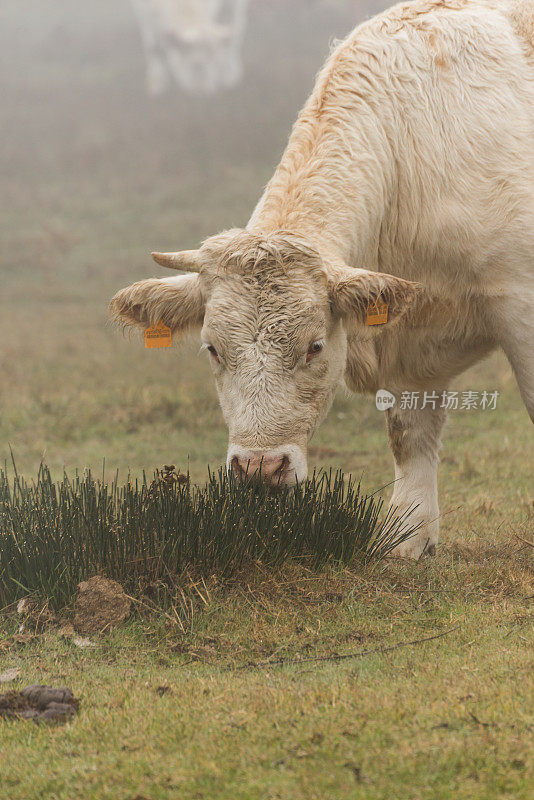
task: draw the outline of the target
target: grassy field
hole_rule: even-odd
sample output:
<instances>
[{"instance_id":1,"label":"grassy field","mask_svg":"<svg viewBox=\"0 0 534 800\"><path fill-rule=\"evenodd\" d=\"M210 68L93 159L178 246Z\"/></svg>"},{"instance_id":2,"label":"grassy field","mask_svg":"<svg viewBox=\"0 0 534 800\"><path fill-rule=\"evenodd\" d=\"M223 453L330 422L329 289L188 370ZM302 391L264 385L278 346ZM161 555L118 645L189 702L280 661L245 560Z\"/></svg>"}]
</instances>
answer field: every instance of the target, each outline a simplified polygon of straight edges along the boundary
<instances>
[{"instance_id":1,"label":"grassy field","mask_svg":"<svg viewBox=\"0 0 534 800\"><path fill-rule=\"evenodd\" d=\"M434 560L414 565L391 564L363 576L332 570L315 576L296 569L273 575L244 576L232 588L200 587L201 595L179 622L154 614L138 618L121 630L98 639L95 650L80 650L54 633L17 638L14 623L5 622L1 654L2 665L22 667L22 685L33 682L70 685L84 701L78 719L62 728L50 729L16 721L0 725L0 743L4 755L0 796L16 800L44 797L132 800L184 797L230 800L236 798L388 798L432 800L447 798L529 798L533 791L532 750L534 743L532 707L532 618L528 599L533 593L531 558L508 536L489 536L476 546L448 545ZM338 661L338 655L385 648L442 633L444 638Z\"/></svg>"},{"instance_id":2,"label":"grassy field","mask_svg":"<svg viewBox=\"0 0 534 800\"><path fill-rule=\"evenodd\" d=\"M183 797L216 800L359 798L409 800L529 799L534 791L533 625L534 553L525 541L534 541L533 432L506 361L498 353L462 377L454 388L501 392L496 411L453 411L445 434L440 473L442 535L437 557L413 565L392 561L358 572L333 566L315 574L293 564L275 572L249 571L223 584L215 576L205 584L184 583L184 600L174 607L151 611L137 602L134 616L122 629L94 638L95 648L82 650L53 630L20 633L11 608L0 616L0 669L22 668L14 688L34 682L69 685L82 700L80 715L64 727L46 728L20 722L0 722L0 800L172 800ZM197 345L147 352L139 339L127 340L107 322L107 300L121 285L161 272L148 260L148 250L195 246L202 237L231 224L243 224L275 162L295 112L327 50L327 38L349 28L343 12L302 11L282 33L257 9L250 22L257 35L246 54L251 79L228 100L203 105L178 94L158 100L145 98L139 42L127 3L97 1L69 17L51 0L38 4L5 0L0 29L1 58L9 65L0 112L3 190L0 196L0 455L7 460L11 444L20 473L31 479L44 458L56 476L90 466L110 479L118 468L123 478L173 462L199 482L225 458L226 438L206 358L197 356ZM384 419L371 400L341 394L311 445L311 466L340 468L361 478L370 491L391 481L393 472ZM268 73L262 66L276 41L281 53ZM305 31L305 46L294 33Z\"/></svg>"}]
</instances>

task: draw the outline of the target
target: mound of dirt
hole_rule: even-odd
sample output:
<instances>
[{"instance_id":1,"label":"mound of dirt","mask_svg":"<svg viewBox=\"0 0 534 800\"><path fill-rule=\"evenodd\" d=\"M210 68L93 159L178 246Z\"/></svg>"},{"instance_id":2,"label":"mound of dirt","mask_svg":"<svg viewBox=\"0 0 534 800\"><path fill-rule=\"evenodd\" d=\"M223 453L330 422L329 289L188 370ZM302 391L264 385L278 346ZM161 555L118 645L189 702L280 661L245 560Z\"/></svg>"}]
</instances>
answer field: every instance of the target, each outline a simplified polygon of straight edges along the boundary
<instances>
[{"instance_id":1,"label":"mound of dirt","mask_svg":"<svg viewBox=\"0 0 534 800\"><path fill-rule=\"evenodd\" d=\"M80 703L79 699L74 696L71 690L65 687L56 688L42 685L31 685L19 692L12 690L0 695L0 718L30 719L36 722L64 722L71 718L77 713Z\"/></svg>"},{"instance_id":2,"label":"mound of dirt","mask_svg":"<svg viewBox=\"0 0 534 800\"><path fill-rule=\"evenodd\" d=\"M96 576L79 584L77 597L75 603L75 612L74 627L81 633L85 635L109 630L120 624L129 616L131 609L131 602L120 584L115 581L100 576Z\"/></svg>"}]
</instances>

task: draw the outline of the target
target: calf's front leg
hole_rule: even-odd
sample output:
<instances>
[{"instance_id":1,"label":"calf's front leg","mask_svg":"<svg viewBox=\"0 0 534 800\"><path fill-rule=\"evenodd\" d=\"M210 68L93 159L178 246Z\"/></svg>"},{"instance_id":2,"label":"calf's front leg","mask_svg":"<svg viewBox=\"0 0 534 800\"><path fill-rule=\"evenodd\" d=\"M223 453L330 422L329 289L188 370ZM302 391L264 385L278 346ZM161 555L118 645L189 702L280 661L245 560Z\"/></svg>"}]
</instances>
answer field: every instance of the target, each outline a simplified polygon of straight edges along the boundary
<instances>
[{"instance_id":1,"label":"calf's front leg","mask_svg":"<svg viewBox=\"0 0 534 800\"><path fill-rule=\"evenodd\" d=\"M434 410L432 405L419 409L402 409L398 405L387 411L387 420L390 445L395 459L395 484L390 506L399 515L412 510L406 522L411 526L420 525L419 530L410 538L398 546L394 551L396 555L418 559L423 553L434 554L438 540L439 526L438 518L439 514L437 481L438 453L441 445L440 436L446 416L445 411L437 406Z\"/></svg>"}]
</instances>

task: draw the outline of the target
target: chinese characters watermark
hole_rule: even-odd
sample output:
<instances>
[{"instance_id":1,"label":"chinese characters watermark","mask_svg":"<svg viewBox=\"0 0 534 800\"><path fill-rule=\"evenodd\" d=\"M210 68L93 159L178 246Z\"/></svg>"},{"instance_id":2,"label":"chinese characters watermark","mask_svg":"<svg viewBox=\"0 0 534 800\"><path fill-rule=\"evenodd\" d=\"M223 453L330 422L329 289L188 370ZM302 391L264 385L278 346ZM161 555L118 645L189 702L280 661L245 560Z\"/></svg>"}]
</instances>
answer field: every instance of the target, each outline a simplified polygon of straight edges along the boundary
<instances>
[{"instance_id":1,"label":"chinese characters watermark","mask_svg":"<svg viewBox=\"0 0 534 800\"><path fill-rule=\"evenodd\" d=\"M390 392L382 389L377 391L375 400L377 409L383 411L396 405L398 400L398 409L403 410L443 409L448 411L453 410L474 410L491 411L496 410L498 399L500 395L499 391L472 391L402 391L399 399Z\"/></svg>"}]
</instances>

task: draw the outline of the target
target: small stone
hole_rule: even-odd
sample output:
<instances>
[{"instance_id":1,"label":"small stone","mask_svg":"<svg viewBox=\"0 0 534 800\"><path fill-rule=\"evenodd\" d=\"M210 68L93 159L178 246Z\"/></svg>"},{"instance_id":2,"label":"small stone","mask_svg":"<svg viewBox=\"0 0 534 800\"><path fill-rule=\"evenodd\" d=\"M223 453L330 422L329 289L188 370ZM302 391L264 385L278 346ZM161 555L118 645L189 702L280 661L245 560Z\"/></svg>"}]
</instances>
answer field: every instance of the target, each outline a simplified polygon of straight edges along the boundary
<instances>
[{"instance_id":1,"label":"small stone","mask_svg":"<svg viewBox=\"0 0 534 800\"><path fill-rule=\"evenodd\" d=\"M0 673L0 683L7 683L16 680L20 676L22 669L19 667L15 668L12 668Z\"/></svg>"},{"instance_id":2,"label":"small stone","mask_svg":"<svg viewBox=\"0 0 534 800\"><path fill-rule=\"evenodd\" d=\"M71 641L77 647L82 648L95 648L96 644L88 638L74 636Z\"/></svg>"}]
</instances>

